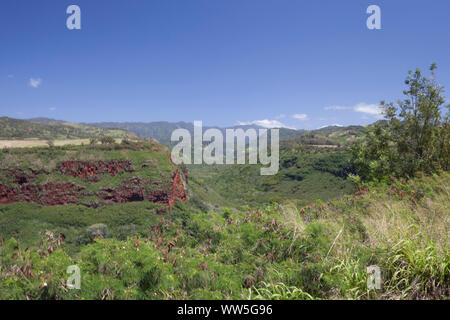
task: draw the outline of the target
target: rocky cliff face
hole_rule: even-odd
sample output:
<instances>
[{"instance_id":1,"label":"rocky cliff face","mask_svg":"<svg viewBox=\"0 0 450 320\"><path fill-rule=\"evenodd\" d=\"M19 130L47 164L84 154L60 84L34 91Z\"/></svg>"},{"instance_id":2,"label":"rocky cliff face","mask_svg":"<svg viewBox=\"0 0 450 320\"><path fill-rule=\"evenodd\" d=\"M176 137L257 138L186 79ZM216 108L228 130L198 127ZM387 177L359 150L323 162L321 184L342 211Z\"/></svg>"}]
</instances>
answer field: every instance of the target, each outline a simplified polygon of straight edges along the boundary
<instances>
[{"instance_id":1,"label":"rocky cliff face","mask_svg":"<svg viewBox=\"0 0 450 320\"><path fill-rule=\"evenodd\" d=\"M185 179L186 182L187 180L187 176L181 173L180 172L179 170L176 170L172 178L172 183L171 190L168 201L169 209L170 207L171 209L174 204L176 199L179 199L184 202L188 199L187 193L182 176L183 175L184 175Z\"/></svg>"},{"instance_id":2,"label":"rocky cliff face","mask_svg":"<svg viewBox=\"0 0 450 320\"><path fill-rule=\"evenodd\" d=\"M26 170L15 168L1 169L2 178L9 180L10 184L0 182L0 204L6 204L16 202L35 202L44 205L50 205L81 204L80 199L87 196L94 196L98 198L101 204L141 201L148 201L165 205L171 209L177 199L187 201L187 193L184 183L187 179L184 172L180 172L177 168L174 172L170 182L153 181L150 188L149 181L138 177L134 177L123 180L120 185L114 188L103 188L99 191L94 193L83 192L86 189L72 182L62 183L49 182L42 184L36 183L36 176L43 174L57 174L62 176L66 175L93 183L99 182L105 174L115 176L121 173L134 173L131 162L127 160L112 160L110 161L65 161L60 163L52 172L38 171L30 169Z\"/></svg>"}]
</instances>

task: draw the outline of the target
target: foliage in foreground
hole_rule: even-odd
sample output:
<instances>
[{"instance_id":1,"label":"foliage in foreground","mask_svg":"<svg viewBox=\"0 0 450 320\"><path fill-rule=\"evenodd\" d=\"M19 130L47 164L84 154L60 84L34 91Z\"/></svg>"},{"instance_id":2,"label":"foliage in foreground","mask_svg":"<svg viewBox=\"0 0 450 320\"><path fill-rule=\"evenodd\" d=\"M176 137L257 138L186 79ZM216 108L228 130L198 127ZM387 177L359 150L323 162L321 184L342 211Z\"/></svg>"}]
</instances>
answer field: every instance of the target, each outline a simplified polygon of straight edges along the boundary
<instances>
[{"instance_id":1,"label":"foliage in foreground","mask_svg":"<svg viewBox=\"0 0 450 320\"><path fill-rule=\"evenodd\" d=\"M201 213L178 202L171 213L159 216L146 212L141 214L154 216L146 233L130 232L127 240L99 236L81 247L79 252L69 254L63 237L54 229L42 234L40 243L27 247L13 239L1 241L1 252L0 299L261 299L418 299L448 299L450 295L450 258L449 173L439 175L425 176L407 181L392 179L389 185L369 186L353 195L326 203L320 202L301 209L290 203L269 205L263 208L247 208L238 213L232 211ZM368 290L366 268L372 264L381 267L382 287L378 290ZM75 264L81 269L81 289L68 289L66 268Z\"/></svg>"}]
</instances>

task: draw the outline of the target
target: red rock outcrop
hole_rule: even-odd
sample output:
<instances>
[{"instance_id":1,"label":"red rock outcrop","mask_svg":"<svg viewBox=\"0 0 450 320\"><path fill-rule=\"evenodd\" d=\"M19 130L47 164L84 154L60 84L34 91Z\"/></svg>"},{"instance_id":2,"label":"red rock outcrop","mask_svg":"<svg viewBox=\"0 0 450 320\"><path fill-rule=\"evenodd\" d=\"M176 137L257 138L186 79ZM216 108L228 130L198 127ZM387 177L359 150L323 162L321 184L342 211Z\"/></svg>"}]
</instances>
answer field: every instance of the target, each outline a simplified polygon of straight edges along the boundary
<instances>
[{"instance_id":1,"label":"red rock outcrop","mask_svg":"<svg viewBox=\"0 0 450 320\"><path fill-rule=\"evenodd\" d=\"M84 188L72 183L59 183L33 184L34 178L39 174L49 172L28 170L32 173L28 173L21 169L8 169L0 169L7 174L5 175L17 185L9 186L5 184L0 184L0 203L5 204L16 202L34 202L49 206L56 205L74 204L79 203L80 199L86 196L82 191ZM140 201L146 201L167 205L170 211L177 198L184 202L187 200L187 192L183 180L186 181L186 173L177 169L173 174L170 183L166 183L161 181L154 181L150 184L153 188L149 189L149 182L136 177L124 180L121 185L115 188L106 188L95 194L99 199L108 202L118 203ZM97 175L106 174L116 175L120 172L133 172L130 161L119 161L113 160L108 162L98 161L94 162L76 161L66 161L61 163L54 171L63 174L86 179L90 181L100 181Z\"/></svg>"},{"instance_id":2,"label":"red rock outcrop","mask_svg":"<svg viewBox=\"0 0 450 320\"><path fill-rule=\"evenodd\" d=\"M17 191L12 187L7 186L2 184L1 186L0 184L0 203L5 204L6 204L18 201L17 200Z\"/></svg>"},{"instance_id":3,"label":"red rock outcrop","mask_svg":"<svg viewBox=\"0 0 450 320\"><path fill-rule=\"evenodd\" d=\"M93 177L98 174L110 174L114 176L121 172L134 172L131 166L131 162L127 160L112 160L107 162L101 161L90 162L88 161L65 161L61 163L57 169L61 174L69 175L73 177L86 178Z\"/></svg>"},{"instance_id":4,"label":"red rock outcrop","mask_svg":"<svg viewBox=\"0 0 450 320\"><path fill-rule=\"evenodd\" d=\"M171 185L167 186L163 186L153 190L146 190L145 182L138 178L134 178L126 180L122 183L122 185L116 188L104 188L99 194L99 198L106 201L111 201L117 203L139 201L147 200L151 202L167 205L171 210L177 198L184 202L187 200L187 193L180 174L178 170L173 173ZM156 181L155 185L158 185Z\"/></svg>"},{"instance_id":5,"label":"red rock outcrop","mask_svg":"<svg viewBox=\"0 0 450 320\"><path fill-rule=\"evenodd\" d=\"M21 185L27 183L31 182L35 177L35 176L41 172L38 171L34 172L30 170L31 174L26 173L23 169L17 168L4 168L6 169L1 169L1 172L4 172L6 176L11 177L13 182Z\"/></svg>"},{"instance_id":6,"label":"red rock outcrop","mask_svg":"<svg viewBox=\"0 0 450 320\"><path fill-rule=\"evenodd\" d=\"M142 201L146 199L144 194L145 190L145 186L142 180L138 178L132 178L122 182L122 184L116 188L105 188L100 191L98 195L101 200L110 201L117 203L127 202Z\"/></svg>"},{"instance_id":7,"label":"red rock outcrop","mask_svg":"<svg viewBox=\"0 0 450 320\"><path fill-rule=\"evenodd\" d=\"M80 193L83 188L71 183L60 184L48 183L43 185L34 185L30 184L13 187L4 185L0 185L0 203L5 204L15 202L36 202L45 205L60 205L77 203Z\"/></svg>"},{"instance_id":8,"label":"red rock outcrop","mask_svg":"<svg viewBox=\"0 0 450 320\"><path fill-rule=\"evenodd\" d=\"M176 170L172 178L172 183L171 190L168 201L169 209L171 209L174 204L176 199L180 199L183 202L187 200L187 192L182 180L179 170Z\"/></svg>"}]
</instances>

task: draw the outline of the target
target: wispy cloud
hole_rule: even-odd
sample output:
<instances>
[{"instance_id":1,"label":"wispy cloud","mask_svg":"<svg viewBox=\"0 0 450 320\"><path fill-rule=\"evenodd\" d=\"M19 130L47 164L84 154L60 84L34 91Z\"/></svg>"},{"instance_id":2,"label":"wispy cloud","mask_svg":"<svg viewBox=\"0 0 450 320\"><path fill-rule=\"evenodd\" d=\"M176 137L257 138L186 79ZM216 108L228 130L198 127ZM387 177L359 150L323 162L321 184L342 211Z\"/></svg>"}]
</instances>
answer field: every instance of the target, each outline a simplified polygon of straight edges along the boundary
<instances>
[{"instance_id":1,"label":"wispy cloud","mask_svg":"<svg viewBox=\"0 0 450 320\"><path fill-rule=\"evenodd\" d=\"M281 119L286 117L286 115L285 114L281 114L276 117L274 118L278 119Z\"/></svg>"},{"instance_id":2,"label":"wispy cloud","mask_svg":"<svg viewBox=\"0 0 450 320\"><path fill-rule=\"evenodd\" d=\"M13 74L9 74L6 76L10 79L14 78L14 75Z\"/></svg>"},{"instance_id":3,"label":"wispy cloud","mask_svg":"<svg viewBox=\"0 0 450 320\"><path fill-rule=\"evenodd\" d=\"M294 129L296 128L290 127L284 124L277 120L273 120L265 119L263 120L257 120L246 122L244 122L238 121L238 125L255 125L260 126L266 128L285 128Z\"/></svg>"},{"instance_id":4,"label":"wispy cloud","mask_svg":"<svg viewBox=\"0 0 450 320\"><path fill-rule=\"evenodd\" d=\"M380 116L381 114L381 109L379 105L377 104L368 104L363 102L353 106L342 106L338 105L332 106L328 106L323 109L328 110L352 110L352 111L366 114L374 116Z\"/></svg>"},{"instance_id":5,"label":"wispy cloud","mask_svg":"<svg viewBox=\"0 0 450 320\"><path fill-rule=\"evenodd\" d=\"M42 79L40 78L30 78L29 81L29 85L34 88L38 88L42 83Z\"/></svg>"},{"instance_id":6,"label":"wispy cloud","mask_svg":"<svg viewBox=\"0 0 450 320\"><path fill-rule=\"evenodd\" d=\"M303 121L308 119L308 116L305 114L295 114L291 116L293 117L292 118Z\"/></svg>"},{"instance_id":7,"label":"wispy cloud","mask_svg":"<svg viewBox=\"0 0 450 320\"><path fill-rule=\"evenodd\" d=\"M55 111L56 109L56 107L50 107L49 110L51 111Z\"/></svg>"}]
</instances>

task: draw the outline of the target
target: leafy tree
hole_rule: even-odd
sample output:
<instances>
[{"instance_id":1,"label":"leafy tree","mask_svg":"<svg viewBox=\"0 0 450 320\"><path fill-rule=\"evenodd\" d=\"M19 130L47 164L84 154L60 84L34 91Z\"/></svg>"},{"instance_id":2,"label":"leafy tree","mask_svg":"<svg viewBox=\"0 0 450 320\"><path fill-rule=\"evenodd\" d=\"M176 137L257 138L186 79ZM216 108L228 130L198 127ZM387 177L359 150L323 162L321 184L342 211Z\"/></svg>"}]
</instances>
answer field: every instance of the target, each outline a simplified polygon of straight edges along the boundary
<instances>
[{"instance_id":1,"label":"leafy tree","mask_svg":"<svg viewBox=\"0 0 450 320\"><path fill-rule=\"evenodd\" d=\"M106 136L101 138L101 143L104 144L111 144L115 143L115 141L113 137L109 136Z\"/></svg>"},{"instance_id":2,"label":"leafy tree","mask_svg":"<svg viewBox=\"0 0 450 320\"><path fill-rule=\"evenodd\" d=\"M420 70L410 71L405 81L408 88L402 92L407 97L402 101L398 101L397 104L381 102L384 116L387 121L378 123L368 132L365 141L356 144L353 148L353 159L359 175L370 180L383 178L390 174L395 174L399 176L412 176L418 171L431 172L441 169L449 170L449 133L448 110L446 117L442 116L445 100L443 96L444 88L435 81L435 74L436 64L434 63L430 67L431 77L425 77ZM450 105L444 107L449 109Z\"/></svg>"}]
</instances>

